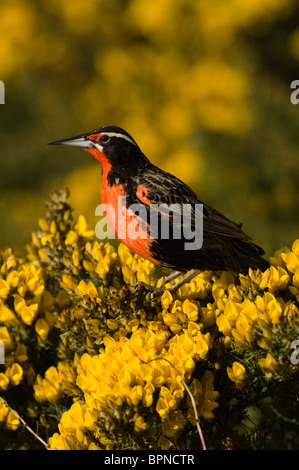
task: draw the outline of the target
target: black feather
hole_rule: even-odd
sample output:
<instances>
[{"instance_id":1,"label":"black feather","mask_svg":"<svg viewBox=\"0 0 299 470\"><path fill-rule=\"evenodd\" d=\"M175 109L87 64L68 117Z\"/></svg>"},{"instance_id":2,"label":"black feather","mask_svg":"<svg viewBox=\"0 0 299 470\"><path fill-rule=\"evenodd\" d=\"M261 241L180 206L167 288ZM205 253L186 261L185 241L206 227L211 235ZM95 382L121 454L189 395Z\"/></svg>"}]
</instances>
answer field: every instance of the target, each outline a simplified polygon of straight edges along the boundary
<instances>
[{"instance_id":1,"label":"black feather","mask_svg":"<svg viewBox=\"0 0 299 470\"><path fill-rule=\"evenodd\" d=\"M184 249L186 238L182 235L181 239L170 238L165 240L159 236L152 244L151 251L160 264L177 270L186 271L191 269L210 270L228 270L236 272L247 272L249 267L264 270L270 265L262 257L264 250L252 242L250 237L241 229L241 224L236 224L212 207L202 202L188 186L176 177L152 165L151 165L135 178L136 184L147 189L146 199L152 204L164 204L190 205L192 213L191 218L194 223L195 217L196 204L203 204L203 244L201 249L194 251ZM170 235L172 232L173 218L170 218Z\"/></svg>"}]
</instances>

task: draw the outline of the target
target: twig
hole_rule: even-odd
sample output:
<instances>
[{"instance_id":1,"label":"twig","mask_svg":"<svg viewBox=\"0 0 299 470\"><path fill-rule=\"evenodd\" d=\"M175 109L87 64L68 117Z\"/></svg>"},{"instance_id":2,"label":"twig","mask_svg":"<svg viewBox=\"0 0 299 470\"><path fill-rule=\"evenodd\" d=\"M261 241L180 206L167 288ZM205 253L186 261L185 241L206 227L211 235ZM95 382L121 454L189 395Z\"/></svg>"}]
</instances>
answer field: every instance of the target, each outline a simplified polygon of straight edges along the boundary
<instances>
[{"instance_id":1,"label":"twig","mask_svg":"<svg viewBox=\"0 0 299 470\"><path fill-rule=\"evenodd\" d=\"M5 399L3 399L0 395L0 401L10 410L13 415L17 417L26 429L38 440L49 450L52 450L48 444L37 434L32 430L21 416L19 416L17 412L11 408L9 404L7 403Z\"/></svg>"},{"instance_id":2,"label":"twig","mask_svg":"<svg viewBox=\"0 0 299 470\"><path fill-rule=\"evenodd\" d=\"M290 418L286 417L279 412L275 407L271 405L270 407L277 417L286 422L288 422L297 425L299 425L299 422L294 418Z\"/></svg>"},{"instance_id":3,"label":"twig","mask_svg":"<svg viewBox=\"0 0 299 470\"><path fill-rule=\"evenodd\" d=\"M147 361L142 360L134 350L130 344L125 340L126 344L130 347L136 356L141 362L145 364L149 364L151 362L158 360L163 360L170 364L170 365L177 373L181 379L182 383L188 394L190 398L194 413L196 424L197 429L201 442L203 450L207 450L204 438L201 427L199 421L198 411L197 410L195 400L190 389L186 383L182 376L178 370L168 359L161 357L154 358Z\"/></svg>"}]
</instances>

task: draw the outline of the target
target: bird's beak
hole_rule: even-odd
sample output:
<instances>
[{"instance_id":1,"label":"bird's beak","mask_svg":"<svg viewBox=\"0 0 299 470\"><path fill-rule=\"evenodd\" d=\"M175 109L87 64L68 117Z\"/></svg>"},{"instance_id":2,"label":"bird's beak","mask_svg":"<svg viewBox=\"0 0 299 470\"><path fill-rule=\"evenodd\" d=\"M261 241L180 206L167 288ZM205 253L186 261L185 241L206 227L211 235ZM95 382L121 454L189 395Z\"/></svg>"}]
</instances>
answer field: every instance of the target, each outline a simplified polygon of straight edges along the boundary
<instances>
[{"instance_id":1,"label":"bird's beak","mask_svg":"<svg viewBox=\"0 0 299 470\"><path fill-rule=\"evenodd\" d=\"M49 145L66 145L79 147L84 148L93 148L93 142L89 139L87 134L83 134L76 136L56 141L50 142Z\"/></svg>"}]
</instances>

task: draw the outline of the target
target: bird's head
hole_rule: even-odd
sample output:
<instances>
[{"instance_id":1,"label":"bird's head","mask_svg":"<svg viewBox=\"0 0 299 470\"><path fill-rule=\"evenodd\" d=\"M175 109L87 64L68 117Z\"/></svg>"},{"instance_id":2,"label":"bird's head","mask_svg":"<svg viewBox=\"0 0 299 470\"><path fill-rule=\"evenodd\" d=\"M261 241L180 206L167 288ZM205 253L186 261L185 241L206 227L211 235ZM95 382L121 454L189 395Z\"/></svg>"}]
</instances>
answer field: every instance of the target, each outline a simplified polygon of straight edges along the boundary
<instances>
[{"instance_id":1,"label":"bird's head","mask_svg":"<svg viewBox=\"0 0 299 470\"><path fill-rule=\"evenodd\" d=\"M137 161L144 160L148 161L137 144L131 136L127 132L120 128L115 126L104 126L83 134L60 140L48 143L51 145L66 145L80 147L87 151L91 154L104 165L107 164L114 165L112 164L127 165L133 164L136 165Z\"/></svg>"}]
</instances>

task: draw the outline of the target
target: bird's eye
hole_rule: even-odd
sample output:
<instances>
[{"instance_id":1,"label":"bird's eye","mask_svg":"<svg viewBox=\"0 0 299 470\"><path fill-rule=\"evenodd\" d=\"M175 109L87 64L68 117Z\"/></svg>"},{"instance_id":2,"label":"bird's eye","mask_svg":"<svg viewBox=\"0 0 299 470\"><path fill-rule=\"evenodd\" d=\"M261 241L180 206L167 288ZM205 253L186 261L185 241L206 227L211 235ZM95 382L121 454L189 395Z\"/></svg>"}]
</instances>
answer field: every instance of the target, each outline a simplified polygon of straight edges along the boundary
<instances>
[{"instance_id":1,"label":"bird's eye","mask_svg":"<svg viewBox=\"0 0 299 470\"><path fill-rule=\"evenodd\" d=\"M110 139L110 137L104 134L104 135L101 136L99 140L100 140L101 143L108 143Z\"/></svg>"}]
</instances>

